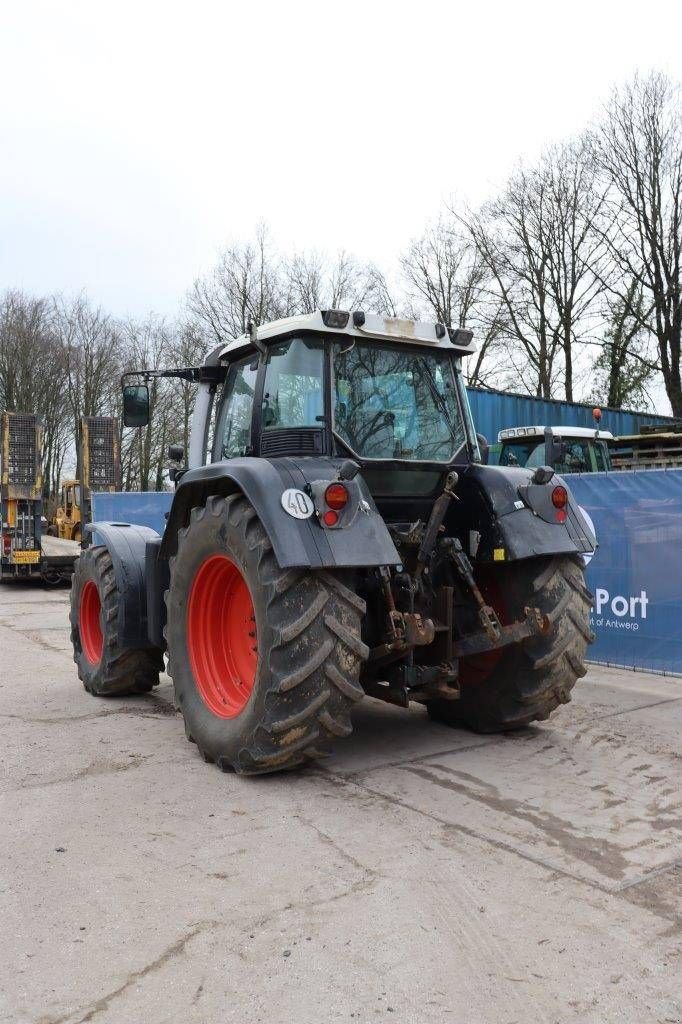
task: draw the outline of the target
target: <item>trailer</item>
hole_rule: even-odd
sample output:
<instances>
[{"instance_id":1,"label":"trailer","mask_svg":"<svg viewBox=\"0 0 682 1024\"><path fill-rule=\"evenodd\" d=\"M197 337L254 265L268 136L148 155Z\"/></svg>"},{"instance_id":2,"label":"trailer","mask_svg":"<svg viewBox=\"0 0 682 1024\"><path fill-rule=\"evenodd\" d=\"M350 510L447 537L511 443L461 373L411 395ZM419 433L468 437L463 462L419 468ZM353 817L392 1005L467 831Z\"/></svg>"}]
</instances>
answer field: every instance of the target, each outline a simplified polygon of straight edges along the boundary
<instances>
[{"instance_id":1,"label":"trailer","mask_svg":"<svg viewBox=\"0 0 682 1024\"><path fill-rule=\"evenodd\" d=\"M38 415L3 412L0 423L0 581L36 579L49 586L70 580L76 558L80 551L79 543L48 536L43 528L43 421Z\"/></svg>"},{"instance_id":2,"label":"trailer","mask_svg":"<svg viewBox=\"0 0 682 1024\"><path fill-rule=\"evenodd\" d=\"M43 423L37 415L4 412L0 420L0 580L40 577L43 569L41 545L42 523L42 459Z\"/></svg>"}]
</instances>

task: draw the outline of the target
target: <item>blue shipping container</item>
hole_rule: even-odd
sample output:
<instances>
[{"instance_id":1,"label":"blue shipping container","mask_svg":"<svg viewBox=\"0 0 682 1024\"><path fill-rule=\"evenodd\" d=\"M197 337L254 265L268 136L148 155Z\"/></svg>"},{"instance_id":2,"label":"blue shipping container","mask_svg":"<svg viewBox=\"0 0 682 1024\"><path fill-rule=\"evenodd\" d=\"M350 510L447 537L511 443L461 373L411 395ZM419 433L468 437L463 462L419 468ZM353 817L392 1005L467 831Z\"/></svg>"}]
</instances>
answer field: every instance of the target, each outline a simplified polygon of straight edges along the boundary
<instances>
[{"instance_id":1,"label":"blue shipping container","mask_svg":"<svg viewBox=\"0 0 682 1024\"><path fill-rule=\"evenodd\" d=\"M593 427L592 405L554 400L537 399L530 396L470 387L468 393L476 430L485 436L490 444L496 443L499 431L508 427L539 425L559 426L564 425ZM655 425L675 422L672 417L654 415L642 412L610 409L602 407L601 427L615 435L625 435L639 433L643 425Z\"/></svg>"}]
</instances>

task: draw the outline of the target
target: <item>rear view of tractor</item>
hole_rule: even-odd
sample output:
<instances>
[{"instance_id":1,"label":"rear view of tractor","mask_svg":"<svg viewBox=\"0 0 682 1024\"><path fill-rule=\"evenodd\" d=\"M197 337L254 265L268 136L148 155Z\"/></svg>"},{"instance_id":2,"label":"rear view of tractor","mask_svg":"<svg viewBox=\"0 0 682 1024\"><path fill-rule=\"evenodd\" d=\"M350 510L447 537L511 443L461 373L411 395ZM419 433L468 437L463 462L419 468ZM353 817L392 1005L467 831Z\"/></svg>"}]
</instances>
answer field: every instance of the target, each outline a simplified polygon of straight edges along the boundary
<instances>
[{"instance_id":1,"label":"rear view of tractor","mask_svg":"<svg viewBox=\"0 0 682 1024\"><path fill-rule=\"evenodd\" d=\"M485 731L516 729L546 718L569 698L576 679L584 674L591 598L584 584L582 555L594 549L595 538L564 481L548 466L526 469L483 465L462 375L461 360L473 351L470 332L363 313L328 310L264 325L214 350L200 367L142 372L124 387L125 424L140 427L148 422L147 377L158 374L197 382L191 442L162 534L134 524L93 523L92 544L79 558L72 590L72 639L78 672L88 692L101 696L146 690L157 684L165 653L188 739L223 769L257 774L306 763L326 744L351 733L351 708L366 695L406 707L417 701L437 720Z\"/></svg>"},{"instance_id":2,"label":"rear view of tractor","mask_svg":"<svg viewBox=\"0 0 682 1024\"><path fill-rule=\"evenodd\" d=\"M0 418L0 579L41 576L42 457L43 426L38 416L4 412Z\"/></svg>"}]
</instances>

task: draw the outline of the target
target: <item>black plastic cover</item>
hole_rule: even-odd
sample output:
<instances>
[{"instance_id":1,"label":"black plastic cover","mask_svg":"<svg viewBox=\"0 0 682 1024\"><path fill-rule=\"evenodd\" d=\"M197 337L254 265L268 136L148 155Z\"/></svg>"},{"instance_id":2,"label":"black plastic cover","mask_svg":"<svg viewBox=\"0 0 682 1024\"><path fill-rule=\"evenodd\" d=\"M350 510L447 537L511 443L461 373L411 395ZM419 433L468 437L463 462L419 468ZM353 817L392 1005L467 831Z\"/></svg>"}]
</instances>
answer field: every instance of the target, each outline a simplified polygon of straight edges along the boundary
<instances>
[{"instance_id":1,"label":"black plastic cover","mask_svg":"<svg viewBox=\"0 0 682 1024\"><path fill-rule=\"evenodd\" d=\"M302 520L294 519L282 508L281 497L287 488L307 489L314 481L335 479L344 460L325 457L283 457L272 461L254 456L221 461L189 471L184 475L175 495L161 549L162 557L169 558L176 551L178 530L187 525L192 507L204 504L208 496L242 491L255 508L271 540L280 567L364 567L399 564L400 559L383 519L377 510L369 490L359 474L356 478L368 510L357 515L346 529L326 530L315 516Z\"/></svg>"}]
</instances>

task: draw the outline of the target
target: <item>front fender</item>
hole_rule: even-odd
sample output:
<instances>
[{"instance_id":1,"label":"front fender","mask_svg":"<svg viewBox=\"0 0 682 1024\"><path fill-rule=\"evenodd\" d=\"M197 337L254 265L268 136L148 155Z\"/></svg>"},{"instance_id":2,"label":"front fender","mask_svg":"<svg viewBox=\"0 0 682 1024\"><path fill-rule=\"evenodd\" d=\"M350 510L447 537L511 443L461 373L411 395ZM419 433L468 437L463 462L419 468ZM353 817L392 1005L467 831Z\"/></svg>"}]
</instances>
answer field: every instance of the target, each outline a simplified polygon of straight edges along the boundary
<instances>
[{"instance_id":1,"label":"front fender","mask_svg":"<svg viewBox=\"0 0 682 1024\"><path fill-rule=\"evenodd\" d=\"M147 543L159 540L159 535L149 527L120 523L98 522L86 526L85 530L91 535L93 546L106 546L112 560L119 597L117 630L120 646L124 648L139 648L155 646L149 638L148 623L146 557Z\"/></svg>"},{"instance_id":2,"label":"front fender","mask_svg":"<svg viewBox=\"0 0 682 1024\"><path fill-rule=\"evenodd\" d=\"M369 511L357 515L347 527L326 530L315 516L301 520L292 517L282 508L281 495L289 488L306 489L313 481L335 479L343 460L319 457L281 458L271 461L265 458L245 457L218 462L189 471L183 475L172 504L160 552L162 558L170 558L176 552L178 531L188 524L192 507L204 505L209 496L242 492L254 507L271 541L276 559L281 568L349 568L399 564L400 559L383 519L379 513L364 481L356 477Z\"/></svg>"}]
</instances>

